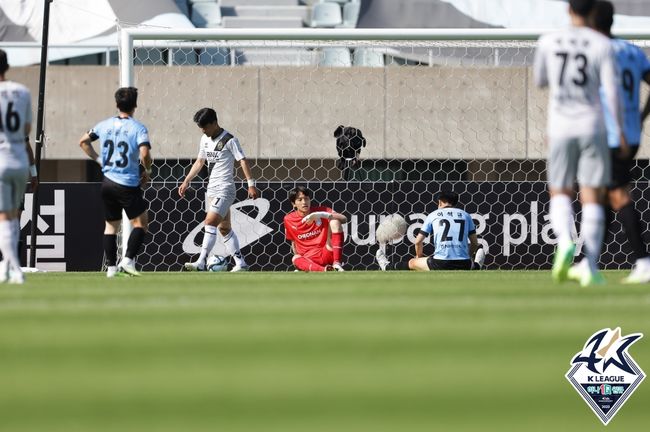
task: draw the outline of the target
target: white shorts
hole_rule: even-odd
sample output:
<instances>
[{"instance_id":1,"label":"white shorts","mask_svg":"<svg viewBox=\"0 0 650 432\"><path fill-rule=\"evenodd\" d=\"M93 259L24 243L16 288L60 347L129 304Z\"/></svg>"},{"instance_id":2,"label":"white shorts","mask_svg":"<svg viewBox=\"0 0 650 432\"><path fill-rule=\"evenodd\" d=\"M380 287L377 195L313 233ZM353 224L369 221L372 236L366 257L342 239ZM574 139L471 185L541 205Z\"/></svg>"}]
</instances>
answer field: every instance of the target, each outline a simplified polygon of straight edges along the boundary
<instances>
[{"instance_id":1,"label":"white shorts","mask_svg":"<svg viewBox=\"0 0 650 432\"><path fill-rule=\"evenodd\" d=\"M211 196L206 196L206 212L211 212L219 214L223 218L226 216L231 206L234 202L235 198L235 193L223 193L223 194Z\"/></svg>"},{"instance_id":2,"label":"white shorts","mask_svg":"<svg viewBox=\"0 0 650 432\"><path fill-rule=\"evenodd\" d=\"M555 138L549 137L549 154L547 162L547 180L551 189L573 189L576 179L580 186L591 187L595 188L608 186L611 180L611 162L606 133L592 136L568 138Z\"/></svg>"},{"instance_id":3,"label":"white shorts","mask_svg":"<svg viewBox=\"0 0 650 432\"><path fill-rule=\"evenodd\" d=\"M27 167L19 168L0 167L0 212L5 212L19 209L21 204L26 187L29 172Z\"/></svg>"}]
</instances>

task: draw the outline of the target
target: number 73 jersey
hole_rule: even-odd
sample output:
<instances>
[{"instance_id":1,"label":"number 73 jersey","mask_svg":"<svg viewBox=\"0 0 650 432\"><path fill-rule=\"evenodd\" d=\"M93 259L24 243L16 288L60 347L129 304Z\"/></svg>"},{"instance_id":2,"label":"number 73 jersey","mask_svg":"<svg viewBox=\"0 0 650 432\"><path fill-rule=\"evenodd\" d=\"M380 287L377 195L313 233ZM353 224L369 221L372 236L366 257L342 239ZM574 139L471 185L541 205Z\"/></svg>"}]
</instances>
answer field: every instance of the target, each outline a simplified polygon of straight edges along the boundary
<instances>
[{"instance_id":1,"label":"number 73 jersey","mask_svg":"<svg viewBox=\"0 0 650 432\"><path fill-rule=\"evenodd\" d=\"M149 138L147 128L141 123L130 117L119 117L115 116L105 120L99 123L92 129L88 133L92 141L99 139L101 148L102 171L107 178L121 185L129 187L137 187L140 183L139 159L140 153L139 146L146 146L150 148Z\"/></svg>"},{"instance_id":2,"label":"number 73 jersey","mask_svg":"<svg viewBox=\"0 0 650 432\"><path fill-rule=\"evenodd\" d=\"M572 27L564 30L544 35L539 39L534 62L534 78L537 86L548 87L550 91L547 132L550 137L565 138L589 136L605 133L602 103L599 90L602 83L606 94L617 96L618 76L613 49L609 38L591 29L584 27Z\"/></svg>"},{"instance_id":3,"label":"number 73 jersey","mask_svg":"<svg viewBox=\"0 0 650 432\"><path fill-rule=\"evenodd\" d=\"M476 232L474 224L470 215L463 210L450 207L438 209L427 216L421 229L421 232L431 235L431 241L435 249L433 259L446 260L465 260L470 259L469 255L468 240L470 235Z\"/></svg>"}]
</instances>

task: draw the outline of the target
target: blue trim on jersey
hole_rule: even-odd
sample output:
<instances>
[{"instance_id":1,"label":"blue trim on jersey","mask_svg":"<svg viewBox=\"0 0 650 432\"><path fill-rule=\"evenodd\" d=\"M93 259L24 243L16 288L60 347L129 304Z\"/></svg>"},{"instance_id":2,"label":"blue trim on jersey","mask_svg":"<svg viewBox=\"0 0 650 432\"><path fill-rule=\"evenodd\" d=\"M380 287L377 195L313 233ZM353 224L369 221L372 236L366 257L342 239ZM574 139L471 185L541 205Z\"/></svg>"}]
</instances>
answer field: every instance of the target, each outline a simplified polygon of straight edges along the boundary
<instances>
[{"instance_id":1,"label":"blue trim on jersey","mask_svg":"<svg viewBox=\"0 0 650 432\"><path fill-rule=\"evenodd\" d=\"M91 137L95 135L99 137L101 147L100 152L102 163L102 173L112 181L124 186L133 187L140 186L140 156L139 149L140 145L148 145L149 141L148 132L143 124L132 118L111 117L97 124L89 133Z\"/></svg>"},{"instance_id":2,"label":"blue trim on jersey","mask_svg":"<svg viewBox=\"0 0 650 432\"><path fill-rule=\"evenodd\" d=\"M614 50L619 71L619 97L623 111L623 131L628 144L634 146L639 145L641 139L640 104L640 86L645 74L650 71L650 62L642 50L629 42L619 39L612 39L612 45ZM607 130L609 148L620 148L620 138L615 132L614 112L608 105L601 86L600 91L604 109L605 123Z\"/></svg>"},{"instance_id":3,"label":"blue trim on jersey","mask_svg":"<svg viewBox=\"0 0 650 432\"><path fill-rule=\"evenodd\" d=\"M423 232L431 235L431 241L435 249L433 258L439 260L465 260L470 259L468 243L470 234L475 233L475 227L471 216L463 210L451 207L447 207L436 210L427 216L421 230Z\"/></svg>"}]
</instances>

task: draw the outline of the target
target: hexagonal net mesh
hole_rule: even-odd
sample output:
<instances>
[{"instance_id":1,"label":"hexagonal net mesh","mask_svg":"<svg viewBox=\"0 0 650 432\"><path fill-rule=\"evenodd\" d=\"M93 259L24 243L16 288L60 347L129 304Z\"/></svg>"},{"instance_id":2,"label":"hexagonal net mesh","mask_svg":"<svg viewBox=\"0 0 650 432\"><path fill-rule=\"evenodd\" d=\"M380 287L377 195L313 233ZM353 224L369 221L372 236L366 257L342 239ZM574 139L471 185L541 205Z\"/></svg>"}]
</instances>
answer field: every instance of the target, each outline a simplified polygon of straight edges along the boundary
<instances>
[{"instance_id":1,"label":"hexagonal net mesh","mask_svg":"<svg viewBox=\"0 0 650 432\"><path fill-rule=\"evenodd\" d=\"M193 113L203 106L216 109L220 125L239 138L262 195L257 201L248 200L240 168L237 198L231 210L234 228L247 261L254 270L292 270L290 246L284 237L283 216L292 209L286 195L296 184L308 185L314 192L313 200L346 215L344 258L349 269L378 269L374 259L376 226L386 214L401 213L411 225L404 239L388 248L393 260L412 255L411 241L427 214L436 209L435 192L448 187L459 193L462 206L473 215L481 243L487 252L487 268L548 268L555 241L547 218L548 200L545 182L545 138L547 94L533 86L531 70L535 42L521 40L393 41L207 40L203 41L135 41L131 70L134 85L140 89L139 118L149 127L155 161L153 182L145 192L151 204L151 236L139 261L147 270L177 270L200 251L207 170L197 176L185 200L179 198L176 191L196 156L201 132L192 121ZM608 269L628 266L629 254L619 223L614 223L601 261ZM634 193L644 217L649 215L646 183L634 183ZM639 159L636 169L644 175L648 161ZM226 254L224 246L218 242L213 253ZM364 136L365 147L356 137ZM428 244L424 253L433 253Z\"/></svg>"}]
</instances>

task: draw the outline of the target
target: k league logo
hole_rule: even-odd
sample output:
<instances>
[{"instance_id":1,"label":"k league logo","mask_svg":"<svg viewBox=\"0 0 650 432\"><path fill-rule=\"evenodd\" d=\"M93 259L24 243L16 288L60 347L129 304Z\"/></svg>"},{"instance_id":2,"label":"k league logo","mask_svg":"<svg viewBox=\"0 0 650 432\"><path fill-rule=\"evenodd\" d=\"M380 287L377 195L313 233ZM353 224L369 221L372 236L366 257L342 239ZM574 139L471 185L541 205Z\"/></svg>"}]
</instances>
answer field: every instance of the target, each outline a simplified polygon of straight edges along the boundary
<instances>
[{"instance_id":1,"label":"k league logo","mask_svg":"<svg viewBox=\"0 0 650 432\"><path fill-rule=\"evenodd\" d=\"M570 363L572 366L565 376L603 423L606 426L645 377L645 374L632 358L628 352L629 347L643 336L640 332L622 337L620 328L612 329L607 328L598 331L589 338L581 351L576 354Z\"/></svg>"}]
</instances>

